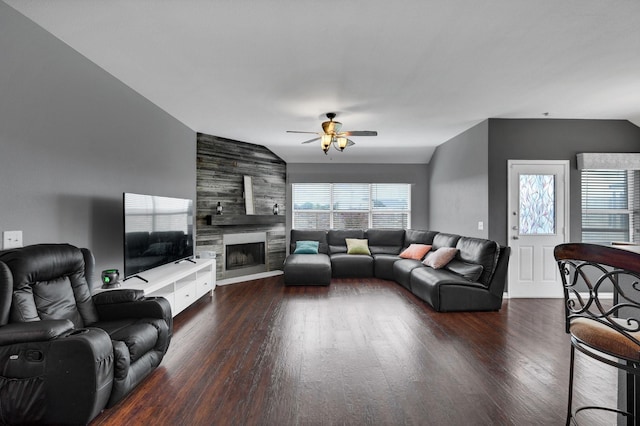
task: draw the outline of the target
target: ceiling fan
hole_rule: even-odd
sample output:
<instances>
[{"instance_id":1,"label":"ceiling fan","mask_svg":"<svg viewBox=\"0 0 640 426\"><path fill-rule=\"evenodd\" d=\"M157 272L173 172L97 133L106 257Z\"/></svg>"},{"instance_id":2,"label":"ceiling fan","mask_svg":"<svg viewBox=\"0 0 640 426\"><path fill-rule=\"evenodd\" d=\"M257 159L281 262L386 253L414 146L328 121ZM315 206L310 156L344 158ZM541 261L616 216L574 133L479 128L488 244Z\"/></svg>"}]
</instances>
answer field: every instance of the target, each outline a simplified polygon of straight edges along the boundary
<instances>
[{"instance_id":1,"label":"ceiling fan","mask_svg":"<svg viewBox=\"0 0 640 426\"><path fill-rule=\"evenodd\" d=\"M329 120L322 123L323 132L293 131L287 131L287 133L302 133L319 135L320 136L303 142L301 143L304 144L311 143L320 140L322 150L326 155L332 145L338 150L342 152L347 146L351 146L356 143L347 138L351 136L377 136L377 131L341 131L342 123L332 120L336 117L336 113L327 113L326 116Z\"/></svg>"}]
</instances>

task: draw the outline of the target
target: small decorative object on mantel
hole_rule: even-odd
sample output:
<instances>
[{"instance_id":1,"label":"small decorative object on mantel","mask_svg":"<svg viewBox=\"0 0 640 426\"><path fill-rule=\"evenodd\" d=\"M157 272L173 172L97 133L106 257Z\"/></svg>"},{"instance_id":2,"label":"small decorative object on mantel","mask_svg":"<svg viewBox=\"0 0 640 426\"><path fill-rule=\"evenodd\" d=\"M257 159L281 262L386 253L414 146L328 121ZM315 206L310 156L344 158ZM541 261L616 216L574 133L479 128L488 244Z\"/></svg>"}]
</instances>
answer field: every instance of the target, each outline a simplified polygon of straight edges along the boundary
<instances>
[{"instance_id":1,"label":"small decorative object on mantel","mask_svg":"<svg viewBox=\"0 0 640 426\"><path fill-rule=\"evenodd\" d=\"M222 215L223 208L220 202L218 202L216 208L216 215Z\"/></svg>"},{"instance_id":2,"label":"small decorative object on mantel","mask_svg":"<svg viewBox=\"0 0 640 426\"><path fill-rule=\"evenodd\" d=\"M274 215L278 215L279 211L279 208L277 202L275 205L274 203L273 209L273 213Z\"/></svg>"},{"instance_id":3,"label":"small decorative object on mantel","mask_svg":"<svg viewBox=\"0 0 640 426\"><path fill-rule=\"evenodd\" d=\"M244 189L245 207L245 211L246 215L255 215L254 200L253 188L252 181L252 177L244 175Z\"/></svg>"}]
</instances>

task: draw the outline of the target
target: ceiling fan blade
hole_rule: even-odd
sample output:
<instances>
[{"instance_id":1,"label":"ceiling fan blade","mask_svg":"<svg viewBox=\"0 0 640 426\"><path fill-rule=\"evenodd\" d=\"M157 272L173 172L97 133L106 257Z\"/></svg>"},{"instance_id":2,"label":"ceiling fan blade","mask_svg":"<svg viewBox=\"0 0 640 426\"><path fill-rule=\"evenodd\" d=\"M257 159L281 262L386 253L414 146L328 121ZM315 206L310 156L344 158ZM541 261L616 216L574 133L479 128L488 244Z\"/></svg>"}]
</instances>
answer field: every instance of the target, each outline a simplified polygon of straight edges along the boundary
<instances>
[{"instance_id":1,"label":"ceiling fan blade","mask_svg":"<svg viewBox=\"0 0 640 426\"><path fill-rule=\"evenodd\" d=\"M300 143L305 144L311 143L317 141L321 139L320 137L316 137L318 138L314 138Z\"/></svg>"},{"instance_id":2,"label":"ceiling fan blade","mask_svg":"<svg viewBox=\"0 0 640 426\"><path fill-rule=\"evenodd\" d=\"M319 134L318 132L302 131L294 131L288 130L287 133L294 133L311 134Z\"/></svg>"},{"instance_id":3,"label":"ceiling fan blade","mask_svg":"<svg viewBox=\"0 0 640 426\"><path fill-rule=\"evenodd\" d=\"M344 131L346 132L342 132L338 135L343 136L377 136L377 131Z\"/></svg>"}]
</instances>

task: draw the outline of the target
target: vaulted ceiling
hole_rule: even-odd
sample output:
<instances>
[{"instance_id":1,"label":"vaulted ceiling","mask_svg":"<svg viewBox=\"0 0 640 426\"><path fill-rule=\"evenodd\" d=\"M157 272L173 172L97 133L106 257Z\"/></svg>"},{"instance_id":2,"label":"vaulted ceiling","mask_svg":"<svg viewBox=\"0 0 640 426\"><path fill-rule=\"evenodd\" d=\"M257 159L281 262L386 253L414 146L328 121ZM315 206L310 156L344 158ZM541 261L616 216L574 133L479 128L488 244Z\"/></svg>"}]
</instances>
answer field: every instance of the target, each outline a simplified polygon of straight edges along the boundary
<instances>
[{"instance_id":1,"label":"vaulted ceiling","mask_svg":"<svg viewBox=\"0 0 640 426\"><path fill-rule=\"evenodd\" d=\"M428 163L435 147L487 118L529 118L628 119L640 125L640 1L632 0L403 0L393 2L378 0L82 0L4 0L6 2L171 115L198 132L264 145L288 162ZM344 130L378 130L378 137L352 137L356 144L342 153L333 150L325 157L318 143L300 144L314 135L288 134L286 130L320 131L327 112L336 112Z\"/></svg>"}]
</instances>

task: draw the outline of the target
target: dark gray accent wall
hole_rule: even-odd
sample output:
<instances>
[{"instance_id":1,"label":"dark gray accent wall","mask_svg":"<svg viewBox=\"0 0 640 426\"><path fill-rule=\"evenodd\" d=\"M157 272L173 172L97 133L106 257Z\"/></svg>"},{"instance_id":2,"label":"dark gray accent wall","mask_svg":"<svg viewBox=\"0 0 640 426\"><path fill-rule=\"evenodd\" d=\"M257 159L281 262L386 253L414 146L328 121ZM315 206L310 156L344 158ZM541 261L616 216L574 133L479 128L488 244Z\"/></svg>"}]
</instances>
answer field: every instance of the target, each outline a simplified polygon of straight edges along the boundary
<instances>
[{"instance_id":1,"label":"dark gray accent wall","mask_svg":"<svg viewBox=\"0 0 640 426\"><path fill-rule=\"evenodd\" d=\"M437 147L430 162L429 173L430 188L429 193L429 219L430 229L442 232L446 232L482 238L487 238L489 217L488 196L489 192L488 183L488 120L477 125ZM478 230L478 222L483 222L484 230Z\"/></svg>"},{"instance_id":2,"label":"dark gray accent wall","mask_svg":"<svg viewBox=\"0 0 640 426\"><path fill-rule=\"evenodd\" d=\"M195 199L195 181L196 135L193 131L28 19L0 1L0 231L24 230L24 244L65 242L92 249L96 258L97 271L110 267L122 268L122 192L133 192Z\"/></svg>"},{"instance_id":3,"label":"dark gray accent wall","mask_svg":"<svg viewBox=\"0 0 640 426\"><path fill-rule=\"evenodd\" d=\"M427 229L429 224L428 215L429 182L428 171L428 165L424 164L324 164L298 163L288 163L287 168L287 230L288 234L291 228L291 205L292 199L291 184L296 183L406 183L411 184L411 200L412 204L411 227L418 229Z\"/></svg>"},{"instance_id":4,"label":"dark gray accent wall","mask_svg":"<svg viewBox=\"0 0 640 426\"><path fill-rule=\"evenodd\" d=\"M223 274L223 234L258 232L267 232L267 270L281 270L285 256L285 223L265 224L251 224L247 223L229 226L207 225L206 215L215 215L217 203L222 203L224 217L245 217L244 176L252 176L255 211L255 215L273 215L273 204L279 204L279 215L285 215L287 210L285 198L286 163L279 157L263 146L197 133L197 222L198 232L196 240L198 251L215 251L217 255L217 275L220 279L227 278Z\"/></svg>"},{"instance_id":5,"label":"dark gray accent wall","mask_svg":"<svg viewBox=\"0 0 640 426\"><path fill-rule=\"evenodd\" d=\"M507 160L570 160L570 241L581 241L581 180L577 165L576 154L583 152L638 152L640 148L640 128L625 120L577 120L555 119L489 119L489 237L503 244L507 244Z\"/></svg>"}]
</instances>

